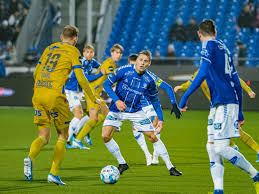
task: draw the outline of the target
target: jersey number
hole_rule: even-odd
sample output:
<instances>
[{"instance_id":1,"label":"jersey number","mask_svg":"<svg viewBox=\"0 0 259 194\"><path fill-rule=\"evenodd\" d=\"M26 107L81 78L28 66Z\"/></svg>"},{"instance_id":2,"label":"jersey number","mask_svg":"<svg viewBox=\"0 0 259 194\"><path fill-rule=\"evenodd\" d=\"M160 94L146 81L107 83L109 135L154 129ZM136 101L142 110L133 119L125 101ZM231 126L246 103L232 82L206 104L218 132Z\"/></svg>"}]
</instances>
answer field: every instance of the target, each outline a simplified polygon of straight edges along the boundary
<instances>
[{"instance_id":1,"label":"jersey number","mask_svg":"<svg viewBox=\"0 0 259 194\"><path fill-rule=\"evenodd\" d=\"M46 56L48 56L48 58L42 70L43 72L45 69L45 67L47 71L50 72L54 71L59 59L60 59L61 54L57 54L51 55L54 53L50 53Z\"/></svg>"},{"instance_id":2,"label":"jersey number","mask_svg":"<svg viewBox=\"0 0 259 194\"><path fill-rule=\"evenodd\" d=\"M233 68L234 67L230 66L231 59L227 54L226 52L225 54L225 74L229 74L230 78L232 76L232 72Z\"/></svg>"}]
</instances>

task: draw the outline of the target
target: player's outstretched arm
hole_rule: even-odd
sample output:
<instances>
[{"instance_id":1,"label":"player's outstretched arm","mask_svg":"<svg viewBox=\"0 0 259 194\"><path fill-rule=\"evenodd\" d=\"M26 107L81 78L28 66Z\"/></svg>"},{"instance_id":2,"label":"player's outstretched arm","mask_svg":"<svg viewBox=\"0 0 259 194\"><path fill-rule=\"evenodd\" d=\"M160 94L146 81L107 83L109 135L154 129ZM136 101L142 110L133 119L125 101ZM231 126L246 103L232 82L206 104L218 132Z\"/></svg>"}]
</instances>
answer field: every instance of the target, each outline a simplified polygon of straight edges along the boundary
<instances>
[{"instance_id":1,"label":"player's outstretched arm","mask_svg":"<svg viewBox=\"0 0 259 194\"><path fill-rule=\"evenodd\" d=\"M162 82L159 87L165 90L166 90L167 93L171 101L172 106L171 110L171 114L174 113L177 119L180 119L181 115L181 113L178 107L175 96L173 89L169 84L163 81Z\"/></svg>"},{"instance_id":2,"label":"player's outstretched arm","mask_svg":"<svg viewBox=\"0 0 259 194\"><path fill-rule=\"evenodd\" d=\"M97 103L100 104L101 102L100 100L96 98L91 89L88 81L85 77L85 76L82 69L80 68L75 68L74 71L77 78L79 84L89 97L92 101Z\"/></svg>"},{"instance_id":3,"label":"player's outstretched arm","mask_svg":"<svg viewBox=\"0 0 259 194\"><path fill-rule=\"evenodd\" d=\"M85 74L85 76L89 82L90 82L94 81L103 76L104 73L105 75L105 70L103 69L97 74L93 75L89 75Z\"/></svg>"},{"instance_id":4,"label":"player's outstretched arm","mask_svg":"<svg viewBox=\"0 0 259 194\"><path fill-rule=\"evenodd\" d=\"M203 60L203 61L197 74L195 78L190 86L187 91L186 91L179 104L179 108L183 110L187 103L187 101L189 97L201 84L205 79L208 73L209 68L210 64L210 62L206 60Z\"/></svg>"},{"instance_id":5,"label":"player's outstretched arm","mask_svg":"<svg viewBox=\"0 0 259 194\"><path fill-rule=\"evenodd\" d=\"M255 98L255 94L256 95L252 89L240 78L239 78L242 88L247 92L250 98Z\"/></svg>"}]
</instances>

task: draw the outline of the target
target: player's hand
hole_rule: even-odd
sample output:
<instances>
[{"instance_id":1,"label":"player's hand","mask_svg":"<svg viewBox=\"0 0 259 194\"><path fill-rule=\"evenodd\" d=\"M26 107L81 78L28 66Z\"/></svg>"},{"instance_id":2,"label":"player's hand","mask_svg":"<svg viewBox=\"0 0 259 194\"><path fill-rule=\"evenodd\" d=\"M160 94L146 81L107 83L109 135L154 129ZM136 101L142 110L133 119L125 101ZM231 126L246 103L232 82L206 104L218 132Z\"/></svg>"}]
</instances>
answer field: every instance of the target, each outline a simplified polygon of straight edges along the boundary
<instances>
[{"instance_id":1,"label":"player's hand","mask_svg":"<svg viewBox=\"0 0 259 194\"><path fill-rule=\"evenodd\" d=\"M158 121L158 123L156 127L155 128L155 134L157 134L161 132L163 128L163 123L165 122L161 121Z\"/></svg>"},{"instance_id":2,"label":"player's hand","mask_svg":"<svg viewBox=\"0 0 259 194\"><path fill-rule=\"evenodd\" d=\"M121 111L122 112L123 110L124 112L127 106L126 105L123 101L119 100L115 102L116 105L120 112Z\"/></svg>"},{"instance_id":3,"label":"player's hand","mask_svg":"<svg viewBox=\"0 0 259 194\"><path fill-rule=\"evenodd\" d=\"M183 87L181 86L178 86L174 87L174 92L176 93Z\"/></svg>"},{"instance_id":4,"label":"player's hand","mask_svg":"<svg viewBox=\"0 0 259 194\"><path fill-rule=\"evenodd\" d=\"M172 103L171 116L173 113L173 111L177 119L180 119L181 115L182 115L176 103L174 103L173 105Z\"/></svg>"},{"instance_id":5,"label":"player's hand","mask_svg":"<svg viewBox=\"0 0 259 194\"><path fill-rule=\"evenodd\" d=\"M250 98L255 98L256 94L253 92L249 92L248 94Z\"/></svg>"},{"instance_id":6,"label":"player's hand","mask_svg":"<svg viewBox=\"0 0 259 194\"><path fill-rule=\"evenodd\" d=\"M102 71L101 72L103 75L107 73L106 72L104 68L100 70Z\"/></svg>"},{"instance_id":7,"label":"player's hand","mask_svg":"<svg viewBox=\"0 0 259 194\"><path fill-rule=\"evenodd\" d=\"M186 112L187 110L187 106L183 106L185 107L183 108L178 109L182 112Z\"/></svg>"},{"instance_id":8,"label":"player's hand","mask_svg":"<svg viewBox=\"0 0 259 194\"><path fill-rule=\"evenodd\" d=\"M100 105L102 104L102 101L101 100L97 98L95 102Z\"/></svg>"},{"instance_id":9,"label":"player's hand","mask_svg":"<svg viewBox=\"0 0 259 194\"><path fill-rule=\"evenodd\" d=\"M239 121L238 124L240 128L245 122L244 119L243 121Z\"/></svg>"}]
</instances>

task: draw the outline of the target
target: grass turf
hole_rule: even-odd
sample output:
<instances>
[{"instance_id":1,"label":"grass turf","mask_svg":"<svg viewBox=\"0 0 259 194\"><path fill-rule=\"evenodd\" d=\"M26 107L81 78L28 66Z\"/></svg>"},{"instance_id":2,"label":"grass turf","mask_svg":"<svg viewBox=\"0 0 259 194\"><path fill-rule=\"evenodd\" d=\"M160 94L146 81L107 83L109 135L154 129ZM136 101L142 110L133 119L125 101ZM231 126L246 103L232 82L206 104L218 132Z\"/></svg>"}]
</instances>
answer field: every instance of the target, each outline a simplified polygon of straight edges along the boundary
<instances>
[{"instance_id":1,"label":"grass turf","mask_svg":"<svg viewBox=\"0 0 259 194\"><path fill-rule=\"evenodd\" d=\"M169 173L160 157L160 164L156 166L147 166L144 155L133 136L130 123L126 122L123 124L121 132L115 134L114 138L120 147L122 154L128 163L130 167L129 171L124 172L117 183L113 185L105 185L100 179L99 173L104 166L111 164L117 166L117 162L109 152L105 146L101 138L101 126L92 131L91 136L94 144L90 150L67 150L60 171L61 179L69 186L63 187L47 183L46 179L50 169L56 138L56 133L53 127L51 140L48 145L44 147L34 162L33 175L34 180L31 182L26 182L23 174L23 160L28 153L31 143L37 135L37 128L32 124L34 111L32 109L2 108L0 111L0 130L1 134L0 149L0 193L113 193L172 193L176 194L181 193L208 193L208 191L213 191L213 185L210 174L208 156L206 150L206 127L208 111L193 111L185 112L181 120L176 120L175 117L170 115L168 111L164 111L165 119L164 129L162 133L161 138L167 148L173 164L184 173L182 177L175 177L169 176ZM249 176L226 161L225 162L225 170L224 185L225 193L242 194L256 193L251 183L253 183ZM259 114L255 112L244 112L246 120L243 130L250 134L253 138L259 142L258 119ZM256 158L256 153L250 149L238 139L234 139L240 150L251 163L259 170L258 163L255 163ZM153 149L151 144L148 142L151 154Z\"/></svg>"}]
</instances>

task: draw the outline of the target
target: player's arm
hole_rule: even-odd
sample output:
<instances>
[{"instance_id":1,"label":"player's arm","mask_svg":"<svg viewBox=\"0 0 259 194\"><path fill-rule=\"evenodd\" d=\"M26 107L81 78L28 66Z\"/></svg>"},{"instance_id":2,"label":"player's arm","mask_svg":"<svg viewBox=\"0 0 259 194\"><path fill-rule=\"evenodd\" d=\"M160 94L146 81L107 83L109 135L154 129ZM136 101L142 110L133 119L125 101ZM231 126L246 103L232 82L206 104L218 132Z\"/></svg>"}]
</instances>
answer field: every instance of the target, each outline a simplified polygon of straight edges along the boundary
<instances>
[{"instance_id":1,"label":"player's arm","mask_svg":"<svg viewBox=\"0 0 259 194\"><path fill-rule=\"evenodd\" d=\"M97 74L93 75L89 75L85 74L85 76L89 82L90 82L94 81L103 76L103 74L101 71Z\"/></svg>"},{"instance_id":2,"label":"player's arm","mask_svg":"<svg viewBox=\"0 0 259 194\"><path fill-rule=\"evenodd\" d=\"M188 81L184 83L179 86L176 86L174 89L174 91L175 93L179 91L179 90L186 91L190 86L192 82L195 78L198 72L198 69L194 74Z\"/></svg>"},{"instance_id":3,"label":"player's arm","mask_svg":"<svg viewBox=\"0 0 259 194\"><path fill-rule=\"evenodd\" d=\"M255 94L253 90L244 82L246 81L244 81L240 78L239 78L242 88L247 92L250 97L251 98L255 98Z\"/></svg>"},{"instance_id":4,"label":"player's arm","mask_svg":"<svg viewBox=\"0 0 259 194\"><path fill-rule=\"evenodd\" d=\"M119 79L120 81L120 79L122 75L122 71L120 72L119 70L118 74L107 77L109 78L105 80L107 81L104 81L103 86L104 89L108 95L112 98L113 102L115 102L115 103L117 107L120 111L124 111L126 108L126 104L121 100L120 99L114 91L113 92L112 85L115 84Z\"/></svg>"},{"instance_id":5,"label":"player's arm","mask_svg":"<svg viewBox=\"0 0 259 194\"><path fill-rule=\"evenodd\" d=\"M236 70L235 69L234 64L233 67L233 72L232 77L234 82L234 86L238 97L239 105L239 109L238 122L244 122L244 118L242 108L242 88L238 74Z\"/></svg>"},{"instance_id":6,"label":"player's arm","mask_svg":"<svg viewBox=\"0 0 259 194\"><path fill-rule=\"evenodd\" d=\"M88 96L93 102L97 102L97 99L93 93L91 89L88 81L85 76L83 72L81 64L80 66L79 64L76 68L74 65L74 71L79 84L86 93Z\"/></svg>"},{"instance_id":7,"label":"player's arm","mask_svg":"<svg viewBox=\"0 0 259 194\"><path fill-rule=\"evenodd\" d=\"M196 89L200 87L201 84L205 79L208 73L209 67L211 63L210 61L205 59L202 63L198 72L195 78L190 86L181 99L180 103L179 104L179 108L182 109L186 106L187 102L187 101L189 97Z\"/></svg>"},{"instance_id":8,"label":"player's arm","mask_svg":"<svg viewBox=\"0 0 259 194\"><path fill-rule=\"evenodd\" d=\"M175 115L178 120L181 116L181 113L178 107L175 96L173 89L169 84L164 81L160 79L156 82L156 84L157 86L165 90L167 93L171 101L172 106L171 113L172 115L173 111ZM160 80L162 81L159 81Z\"/></svg>"}]
</instances>

